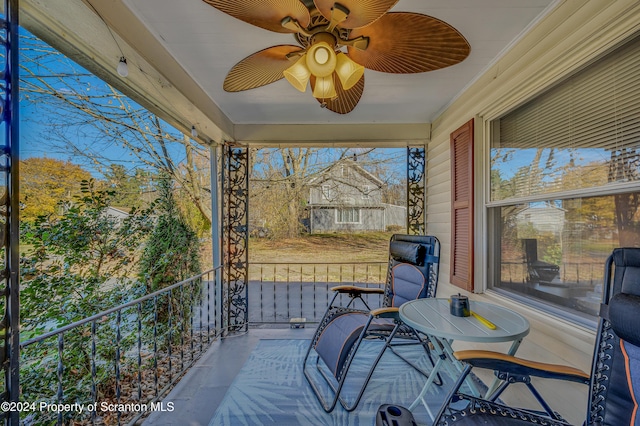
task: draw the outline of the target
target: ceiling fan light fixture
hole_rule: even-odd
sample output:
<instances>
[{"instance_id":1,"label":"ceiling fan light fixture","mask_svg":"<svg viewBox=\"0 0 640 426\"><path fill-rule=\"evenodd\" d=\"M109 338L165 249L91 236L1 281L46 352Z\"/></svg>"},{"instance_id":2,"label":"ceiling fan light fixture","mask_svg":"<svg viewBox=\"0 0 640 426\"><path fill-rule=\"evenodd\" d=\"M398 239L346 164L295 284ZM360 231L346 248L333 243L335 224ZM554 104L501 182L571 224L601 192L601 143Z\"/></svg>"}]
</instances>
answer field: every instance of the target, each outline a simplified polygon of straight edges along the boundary
<instances>
[{"instance_id":1,"label":"ceiling fan light fixture","mask_svg":"<svg viewBox=\"0 0 640 426\"><path fill-rule=\"evenodd\" d=\"M281 44L264 49L246 57L231 68L224 80L223 89L228 92L236 92L261 87L285 78L298 90L304 93L309 83L313 95L323 107L340 114L350 113L360 101L364 90L364 68L378 72L394 74L410 74L428 72L456 65L468 57L471 47L463 35L449 24L431 16L410 12L390 12L398 0L234 0L203 0L220 11L256 27L278 33L293 33L298 44Z\"/></svg>"},{"instance_id":2,"label":"ceiling fan light fixture","mask_svg":"<svg viewBox=\"0 0 640 426\"><path fill-rule=\"evenodd\" d=\"M323 77L317 77L315 83L313 90L313 96L317 99L332 99L337 97L337 94L334 82L333 75Z\"/></svg>"},{"instance_id":3,"label":"ceiling fan light fixture","mask_svg":"<svg viewBox=\"0 0 640 426\"><path fill-rule=\"evenodd\" d=\"M327 42L318 42L307 49L306 62L308 68L315 77L326 77L331 75L335 69L337 61L336 54L333 48Z\"/></svg>"},{"instance_id":4,"label":"ceiling fan light fixture","mask_svg":"<svg viewBox=\"0 0 640 426\"><path fill-rule=\"evenodd\" d=\"M358 82L363 75L365 70L364 66L357 63L343 53L341 52L337 54L337 59L335 71L339 78L344 90L349 90Z\"/></svg>"},{"instance_id":5,"label":"ceiling fan light fixture","mask_svg":"<svg viewBox=\"0 0 640 426\"><path fill-rule=\"evenodd\" d=\"M305 92L308 83L311 76L311 72L306 64L306 55L304 55L299 59L290 67L283 72L284 77L287 79L292 86L301 92Z\"/></svg>"}]
</instances>

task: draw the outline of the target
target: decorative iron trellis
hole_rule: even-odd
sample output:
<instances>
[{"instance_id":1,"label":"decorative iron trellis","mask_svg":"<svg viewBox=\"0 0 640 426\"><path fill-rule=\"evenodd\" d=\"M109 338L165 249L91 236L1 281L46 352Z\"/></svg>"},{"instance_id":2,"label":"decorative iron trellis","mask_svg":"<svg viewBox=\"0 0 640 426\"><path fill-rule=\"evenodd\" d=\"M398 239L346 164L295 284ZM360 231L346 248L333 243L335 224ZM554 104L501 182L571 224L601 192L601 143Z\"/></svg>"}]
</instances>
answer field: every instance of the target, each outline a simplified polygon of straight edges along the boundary
<instances>
[{"instance_id":1,"label":"decorative iron trellis","mask_svg":"<svg viewBox=\"0 0 640 426\"><path fill-rule=\"evenodd\" d=\"M4 336L3 346L0 351L0 364L4 373L5 391L0 397L1 402L17 403L19 399L19 251L19 181L18 176L19 152L18 103L19 97L18 88L18 0L4 0L4 20L0 21L0 41L5 49L1 56L5 60L3 74L0 78L0 96L2 100L0 107L5 136L4 143L0 149L0 244L4 251L2 260L4 264L0 269L0 280L4 281L4 288L1 290L5 297L3 318L0 322L0 328ZM3 409L0 417L4 423L19 426L19 412L14 409L9 411Z\"/></svg>"},{"instance_id":2,"label":"decorative iron trellis","mask_svg":"<svg viewBox=\"0 0 640 426\"><path fill-rule=\"evenodd\" d=\"M424 146L409 146L407 150L407 232L410 234L424 235L426 231L425 200L425 192L426 181L425 176L426 154Z\"/></svg>"},{"instance_id":3,"label":"decorative iron trellis","mask_svg":"<svg viewBox=\"0 0 640 426\"><path fill-rule=\"evenodd\" d=\"M223 275L222 308L222 328L227 332L248 330L248 324L248 232L248 202L249 190L248 186L249 150L243 147L227 146L223 150L222 191L222 250L224 271Z\"/></svg>"}]
</instances>

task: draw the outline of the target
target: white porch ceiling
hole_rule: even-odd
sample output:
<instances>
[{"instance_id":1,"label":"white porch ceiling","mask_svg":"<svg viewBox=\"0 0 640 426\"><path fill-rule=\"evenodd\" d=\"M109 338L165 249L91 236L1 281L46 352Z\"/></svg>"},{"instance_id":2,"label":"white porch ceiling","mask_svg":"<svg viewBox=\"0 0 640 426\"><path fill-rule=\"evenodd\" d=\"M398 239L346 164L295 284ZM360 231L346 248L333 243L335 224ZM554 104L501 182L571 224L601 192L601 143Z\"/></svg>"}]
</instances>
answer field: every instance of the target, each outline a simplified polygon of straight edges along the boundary
<instances>
[{"instance_id":1,"label":"white porch ceiling","mask_svg":"<svg viewBox=\"0 0 640 426\"><path fill-rule=\"evenodd\" d=\"M461 92L535 23L560 0L401 0L390 10L423 13L445 21L462 33L471 46L471 54L463 62L448 68L420 74L389 74L365 70L365 91L357 107L344 116L321 108L309 92L299 93L284 79L266 86L238 93L227 93L222 88L225 75L238 61L255 52L277 44L296 44L293 35L270 32L228 16L200 0L24 0L28 28L62 51L86 56L83 65L100 64L101 76L127 93L127 84L143 104L146 90L152 107L158 106L164 116L174 114L173 122L183 129L189 130L191 123L199 124L209 139L272 143L321 141L325 144L376 141L389 145L429 139L429 125ZM114 73L119 50L123 50L133 71L126 82ZM168 87L177 90L193 107L186 107L167 96L155 93ZM143 87L148 79L150 66L160 77L160 89L148 90ZM115 37L98 30L88 31L87 26L97 27L101 19L110 27ZM137 87L135 82L137 70L143 74ZM121 46L108 46L117 36ZM106 67L113 63L113 72Z\"/></svg>"},{"instance_id":2,"label":"white porch ceiling","mask_svg":"<svg viewBox=\"0 0 640 426\"><path fill-rule=\"evenodd\" d=\"M275 33L253 26L222 13L200 0L181 1L169 0L125 0L123 1L163 44L202 88L220 107L232 122L240 124L413 123L429 122L472 80L536 19L552 1L544 0L400 0L391 11L410 11L429 15L445 21L460 31L471 45L471 54L464 62L451 67L426 73L405 75L387 74L369 70L365 71L365 90L358 106L350 114L342 115L321 108L309 92L301 93L294 90L285 79L263 87L239 93L227 93L221 88L226 74L238 61L255 52L277 44L297 44L292 35Z\"/></svg>"}]
</instances>

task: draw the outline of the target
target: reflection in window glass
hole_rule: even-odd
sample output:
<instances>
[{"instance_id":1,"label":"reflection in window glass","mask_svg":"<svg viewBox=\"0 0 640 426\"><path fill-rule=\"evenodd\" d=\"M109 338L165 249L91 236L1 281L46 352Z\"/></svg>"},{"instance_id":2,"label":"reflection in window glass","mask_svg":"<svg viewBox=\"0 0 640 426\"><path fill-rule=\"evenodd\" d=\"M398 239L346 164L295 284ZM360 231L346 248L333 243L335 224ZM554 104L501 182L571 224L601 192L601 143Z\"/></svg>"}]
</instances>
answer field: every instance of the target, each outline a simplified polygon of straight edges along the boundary
<instances>
[{"instance_id":1,"label":"reflection in window glass","mask_svg":"<svg viewBox=\"0 0 640 426\"><path fill-rule=\"evenodd\" d=\"M491 201L495 201L588 188L594 188L622 182L640 182L640 163L638 155L640 151L640 76L637 71L640 64L640 38L634 40L556 85L524 105L510 112L493 123L491 147Z\"/></svg>"},{"instance_id":2,"label":"reflection in window glass","mask_svg":"<svg viewBox=\"0 0 640 426\"><path fill-rule=\"evenodd\" d=\"M605 260L614 248L624 246L640 246L640 194L633 193L608 196L534 202L491 208L492 223L500 240L495 242L500 251L493 272L493 286L552 305L583 317L594 318L598 313L600 303Z\"/></svg>"},{"instance_id":3,"label":"reflection in window glass","mask_svg":"<svg viewBox=\"0 0 640 426\"><path fill-rule=\"evenodd\" d=\"M523 298L544 309L575 319L574 314L586 319L595 319L600 303L605 260L615 247L640 246L640 225L640 83L640 37L632 40L554 85L544 92L492 122L490 146L490 200L487 206L489 218L490 253L489 284L495 288Z\"/></svg>"},{"instance_id":4,"label":"reflection in window glass","mask_svg":"<svg viewBox=\"0 0 640 426\"><path fill-rule=\"evenodd\" d=\"M592 188L622 181L640 180L640 164L629 162L630 156L637 162L637 151L608 151L604 149L593 149L523 148L495 148L491 149L493 169L491 184L491 196L493 201L524 197L585 188ZM618 174L614 164L623 166L622 174Z\"/></svg>"}]
</instances>

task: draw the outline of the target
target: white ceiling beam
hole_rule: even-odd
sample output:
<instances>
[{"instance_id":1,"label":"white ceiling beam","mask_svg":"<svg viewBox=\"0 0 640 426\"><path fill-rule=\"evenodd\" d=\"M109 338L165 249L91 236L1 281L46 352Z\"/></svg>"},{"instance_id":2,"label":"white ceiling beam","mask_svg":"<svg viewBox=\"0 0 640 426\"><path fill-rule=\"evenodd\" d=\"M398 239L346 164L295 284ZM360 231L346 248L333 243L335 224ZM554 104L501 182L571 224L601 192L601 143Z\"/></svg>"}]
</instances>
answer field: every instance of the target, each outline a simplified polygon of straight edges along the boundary
<instances>
[{"instance_id":1,"label":"white ceiling beam","mask_svg":"<svg viewBox=\"0 0 640 426\"><path fill-rule=\"evenodd\" d=\"M396 124L383 123L385 124L308 124L270 125L264 124L256 125L250 124L236 125L235 130L236 142L252 145L273 146L290 145L337 146L384 147L399 147L417 144L424 144L430 139L430 123Z\"/></svg>"}]
</instances>

